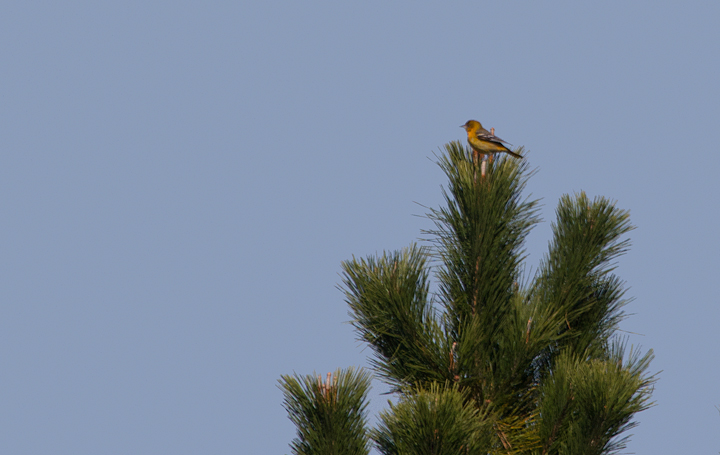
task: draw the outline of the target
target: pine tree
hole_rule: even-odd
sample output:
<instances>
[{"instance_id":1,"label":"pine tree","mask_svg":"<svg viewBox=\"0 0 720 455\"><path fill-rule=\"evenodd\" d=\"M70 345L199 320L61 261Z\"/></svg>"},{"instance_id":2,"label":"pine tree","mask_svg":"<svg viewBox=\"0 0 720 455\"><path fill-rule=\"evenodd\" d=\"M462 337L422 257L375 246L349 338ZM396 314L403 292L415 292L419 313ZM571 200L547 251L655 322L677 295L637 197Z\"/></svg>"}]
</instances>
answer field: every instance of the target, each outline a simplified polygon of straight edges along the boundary
<instances>
[{"instance_id":1,"label":"pine tree","mask_svg":"<svg viewBox=\"0 0 720 455\"><path fill-rule=\"evenodd\" d=\"M615 453L625 447L624 433L635 425L633 415L651 406L650 397L655 378L647 373L653 354L629 348L617 332L626 302L624 284L614 273L614 261L627 250L630 241L624 237L632 228L628 213L601 196L591 200L583 193L561 198L548 251L532 279L523 279L524 240L538 220L538 201L523 199L521 194L530 175L526 160L500 159L486 163L485 173L479 173L470 151L457 142L448 143L438 163L449 179L444 206L427 214L434 223L427 246L412 244L402 250L343 262L343 287L356 333L373 349L372 367L378 377L391 386L399 401L381 414L378 428L342 434L298 419L296 409L303 400L315 410L323 407L322 387L310 377L304 379L307 389L302 392L285 376L286 406L298 428L298 438L293 444L293 454L345 454L362 452L337 449L340 438L354 438L366 444L368 435L382 454L562 454L583 455ZM368 382L348 380L352 386L337 389L347 402L366 403ZM335 449L305 450L304 441L334 439ZM345 409L338 405L330 415L339 422L365 406ZM338 372L340 378L358 378L354 372ZM436 289L431 292L431 276L436 280Z\"/></svg>"}]
</instances>

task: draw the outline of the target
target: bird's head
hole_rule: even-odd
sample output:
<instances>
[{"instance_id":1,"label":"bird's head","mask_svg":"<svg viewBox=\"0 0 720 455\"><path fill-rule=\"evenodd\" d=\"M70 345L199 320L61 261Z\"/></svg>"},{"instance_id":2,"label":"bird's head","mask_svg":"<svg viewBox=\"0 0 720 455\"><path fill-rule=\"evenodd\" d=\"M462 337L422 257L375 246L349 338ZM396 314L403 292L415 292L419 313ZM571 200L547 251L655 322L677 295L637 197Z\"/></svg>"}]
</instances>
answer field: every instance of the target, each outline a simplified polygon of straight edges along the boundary
<instances>
[{"instance_id":1,"label":"bird's head","mask_svg":"<svg viewBox=\"0 0 720 455\"><path fill-rule=\"evenodd\" d=\"M482 128L482 126L479 121L474 120L470 120L465 123L466 124L459 126L465 129L467 131L476 130Z\"/></svg>"}]
</instances>

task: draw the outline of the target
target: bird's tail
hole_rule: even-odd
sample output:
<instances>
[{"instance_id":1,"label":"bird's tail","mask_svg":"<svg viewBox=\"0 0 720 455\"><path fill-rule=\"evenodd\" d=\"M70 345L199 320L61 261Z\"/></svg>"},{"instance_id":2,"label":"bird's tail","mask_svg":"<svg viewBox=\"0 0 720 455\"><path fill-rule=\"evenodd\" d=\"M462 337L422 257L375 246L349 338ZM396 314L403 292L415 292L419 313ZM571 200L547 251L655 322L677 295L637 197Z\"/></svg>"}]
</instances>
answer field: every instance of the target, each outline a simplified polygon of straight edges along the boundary
<instances>
[{"instance_id":1,"label":"bird's tail","mask_svg":"<svg viewBox=\"0 0 720 455\"><path fill-rule=\"evenodd\" d=\"M514 158L521 159L523 158L522 155L519 154L511 151L507 149L506 150L502 150L506 153L514 157Z\"/></svg>"}]
</instances>

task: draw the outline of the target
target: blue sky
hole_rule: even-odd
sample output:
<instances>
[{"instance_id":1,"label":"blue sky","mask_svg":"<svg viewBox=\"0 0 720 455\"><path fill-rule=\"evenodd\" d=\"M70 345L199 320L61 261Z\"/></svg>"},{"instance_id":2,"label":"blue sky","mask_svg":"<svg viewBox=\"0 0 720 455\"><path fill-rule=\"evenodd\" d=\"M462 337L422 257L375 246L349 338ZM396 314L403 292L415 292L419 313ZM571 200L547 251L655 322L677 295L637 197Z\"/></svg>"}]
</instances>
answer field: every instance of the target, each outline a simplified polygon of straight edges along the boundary
<instances>
[{"instance_id":1,"label":"blue sky","mask_svg":"<svg viewBox=\"0 0 720 455\"><path fill-rule=\"evenodd\" d=\"M294 429L281 406L280 374L326 372L341 367L367 365L368 350L355 339L338 285L341 260L404 247L429 226L423 206L438 207L444 178L432 157L445 143L464 137L459 125L474 117L512 144L525 146L534 175L527 194L542 199L544 221L527 239L528 270L533 270L547 246L555 205L562 194L580 191L612 198L633 217L632 250L620 260L618 272L629 287L631 317L622 324L632 343L656 350L652 371L661 371L654 395L657 406L640 414L628 453L715 453L720 450L718 296L712 287L718 273L720 69L720 6L715 2L359 2L9 2L0 6L0 278L3 298L0 328L0 453L22 454L288 453ZM374 382L371 412L385 407L384 386Z\"/></svg>"}]
</instances>

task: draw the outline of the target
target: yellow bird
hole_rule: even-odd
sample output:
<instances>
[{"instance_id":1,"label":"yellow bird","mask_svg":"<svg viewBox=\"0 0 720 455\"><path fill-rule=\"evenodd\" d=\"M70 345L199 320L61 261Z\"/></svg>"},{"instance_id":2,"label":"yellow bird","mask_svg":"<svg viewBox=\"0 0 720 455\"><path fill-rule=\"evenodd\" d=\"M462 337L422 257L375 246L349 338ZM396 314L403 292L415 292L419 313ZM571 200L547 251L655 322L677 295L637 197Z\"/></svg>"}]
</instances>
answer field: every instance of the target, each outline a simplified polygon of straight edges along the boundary
<instances>
[{"instance_id":1,"label":"yellow bird","mask_svg":"<svg viewBox=\"0 0 720 455\"><path fill-rule=\"evenodd\" d=\"M506 153L521 160L522 156L508 149L503 144L510 144L504 141L482 127L481 123L475 120L469 120L462 126L467 132L468 142L474 151L481 155L491 155L498 152Z\"/></svg>"}]
</instances>

